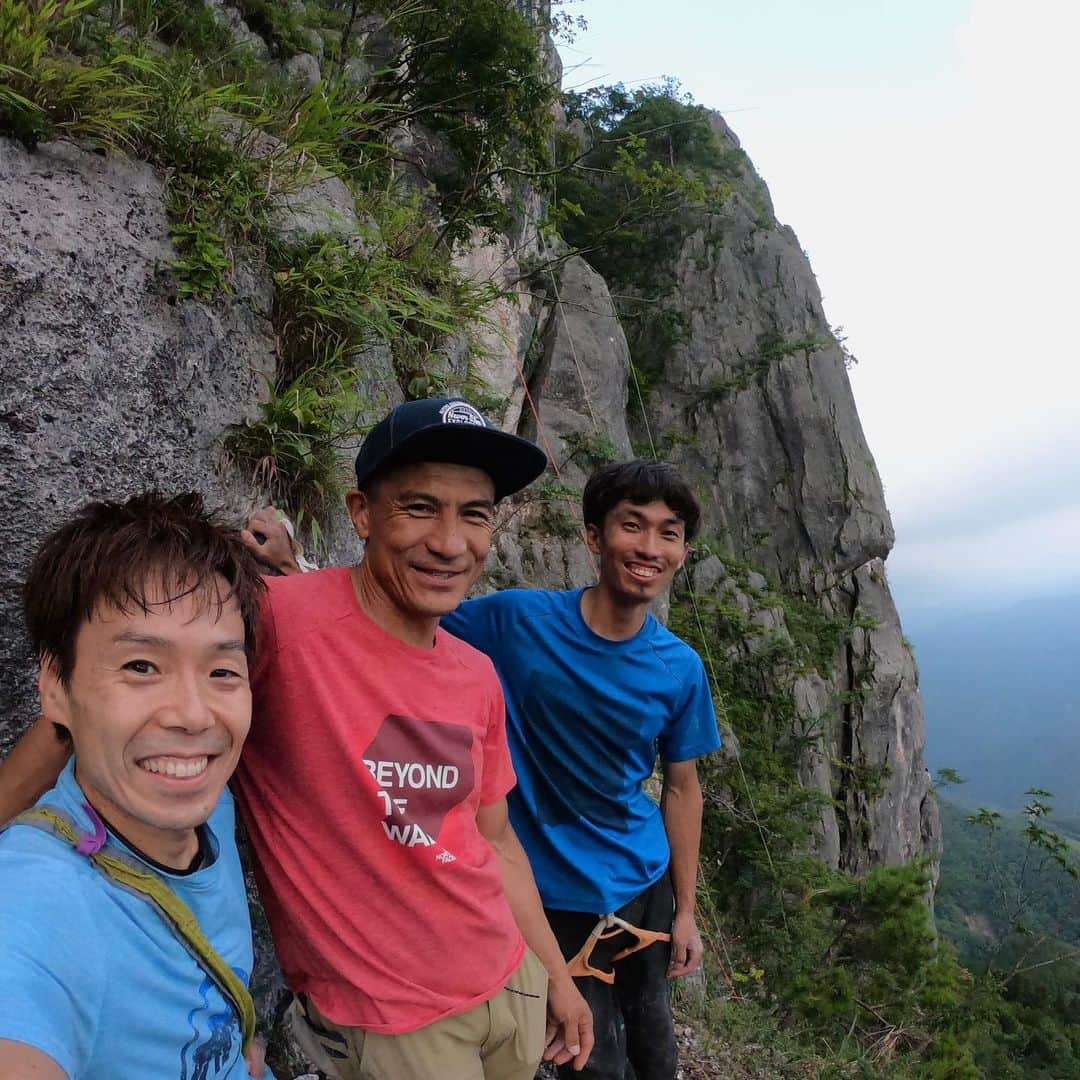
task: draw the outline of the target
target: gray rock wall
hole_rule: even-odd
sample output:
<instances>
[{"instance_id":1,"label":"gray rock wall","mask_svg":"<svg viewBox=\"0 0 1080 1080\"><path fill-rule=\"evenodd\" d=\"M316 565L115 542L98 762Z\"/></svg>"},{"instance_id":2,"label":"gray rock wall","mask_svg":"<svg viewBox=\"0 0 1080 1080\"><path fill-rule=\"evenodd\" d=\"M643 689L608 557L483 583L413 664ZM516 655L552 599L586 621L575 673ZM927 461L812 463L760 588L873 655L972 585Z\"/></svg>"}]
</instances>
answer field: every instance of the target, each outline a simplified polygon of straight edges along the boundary
<instances>
[{"instance_id":1,"label":"gray rock wall","mask_svg":"<svg viewBox=\"0 0 1080 1080\"><path fill-rule=\"evenodd\" d=\"M263 390L259 372L272 372L274 356L269 316L272 295L268 276L240 270L234 297L211 306L177 299L167 268L176 257L169 240L160 179L149 166L115 155L104 156L61 143L43 145L34 153L0 138L0 512L6 535L0 582L0 752L36 711L31 665L21 631L20 584L36 543L74 508L93 498L119 498L150 486L169 491L201 490L214 502L243 513L250 504L250 490L222 469L218 447L224 428L253 412Z\"/></svg>"},{"instance_id":2,"label":"gray rock wall","mask_svg":"<svg viewBox=\"0 0 1080 1080\"><path fill-rule=\"evenodd\" d=\"M878 862L896 863L939 850L940 836L924 758L925 725L914 665L888 590L883 563L895 539L880 480L860 424L840 346L833 340L810 265L791 229L770 223L738 193L717 212L690 222L682 248L671 269L676 285L666 304L682 318L687 338L664 355L659 387L646 404L647 424L670 458L695 480L708 508L707 522L724 548L760 566L786 589L817 600L831 614L875 621L873 630L857 629L837 662L827 693L801 703L824 728L823 744L807 764L806 778L840 804L823 812L822 852L833 864L859 872ZM869 797L858 779L887 774L883 794Z\"/></svg>"}]
</instances>

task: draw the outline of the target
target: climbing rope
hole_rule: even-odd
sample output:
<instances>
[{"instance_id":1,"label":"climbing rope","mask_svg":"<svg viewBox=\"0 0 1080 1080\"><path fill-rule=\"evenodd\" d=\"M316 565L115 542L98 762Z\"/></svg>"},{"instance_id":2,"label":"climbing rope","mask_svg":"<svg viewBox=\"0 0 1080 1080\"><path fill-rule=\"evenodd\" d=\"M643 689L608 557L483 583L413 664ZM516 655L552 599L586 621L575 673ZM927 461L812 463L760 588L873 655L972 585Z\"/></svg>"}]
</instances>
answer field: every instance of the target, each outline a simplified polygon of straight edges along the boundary
<instances>
[{"instance_id":1,"label":"climbing rope","mask_svg":"<svg viewBox=\"0 0 1080 1080\"><path fill-rule=\"evenodd\" d=\"M550 441L534 399L527 382L523 367L515 354L513 359L523 390L536 426L537 432L556 478L561 483L562 475ZM583 524L577 531L589 558L594 575L598 574L599 568L594 555L588 546L586 532ZM575 502L567 492L564 497L572 514L576 513L577 507ZM594 431L596 427L595 417L593 418Z\"/></svg>"}]
</instances>

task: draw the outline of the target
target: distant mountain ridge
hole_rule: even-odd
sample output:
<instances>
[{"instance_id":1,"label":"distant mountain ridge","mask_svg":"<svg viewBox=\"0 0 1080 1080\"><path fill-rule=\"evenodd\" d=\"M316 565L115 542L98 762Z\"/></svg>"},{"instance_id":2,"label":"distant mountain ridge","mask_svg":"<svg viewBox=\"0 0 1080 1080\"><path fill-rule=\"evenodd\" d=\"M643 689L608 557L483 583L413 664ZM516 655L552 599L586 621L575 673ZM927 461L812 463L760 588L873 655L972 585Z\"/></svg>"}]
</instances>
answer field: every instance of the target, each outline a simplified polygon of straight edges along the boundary
<instances>
[{"instance_id":1,"label":"distant mountain ridge","mask_svg":"<svg viewBox=\"0 0 1080 1080\"><path fill-rule=\"evenodd\" d=\"M927 758L932 770L954 768L969 782L949 790L950 798L966 806L983 805L1014 809L1023 805L1025 789L1039 787L1054 791L1055 814L1061 821L1080 819L1080 643L1080 596L1030 598L1000 611L961 614L922 621L917 615L906 620L907 634L914 644L927 716Z\"/></svg>"}]
</instances>

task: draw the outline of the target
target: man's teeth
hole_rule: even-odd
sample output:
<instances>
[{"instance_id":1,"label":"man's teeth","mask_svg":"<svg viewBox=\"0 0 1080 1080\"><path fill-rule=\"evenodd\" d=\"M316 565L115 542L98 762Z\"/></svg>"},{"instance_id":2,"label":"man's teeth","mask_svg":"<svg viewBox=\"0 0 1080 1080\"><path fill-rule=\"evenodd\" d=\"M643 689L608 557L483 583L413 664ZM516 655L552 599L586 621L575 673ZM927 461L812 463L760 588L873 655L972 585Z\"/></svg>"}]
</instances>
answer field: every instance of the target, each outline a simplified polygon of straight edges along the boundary
<instances>
[{"instance_id":1,"label":"man's teeth","mask_svg":"<svg viewBox=\"0 0 1080 1080\"><path fill-rule=\"evenodd\" d=\"M189 778L197 776L204 772L208 765L209 758L205 756L188 760L170 757L161 757L146 759L139 762L140 767L153 773L157 773L180 778Z\"/></svg>"},{"instance_id":2,"label":"man's teeth","mask_svg":"<svg viewBox=\"0 0 1080 1080\"><path fill-rule=\"evenodd\" d=\"M635 566L631 565L626 568L636 577L645 578L653 578L660 572L656 567Z\"/></svg>"}]
</instances>

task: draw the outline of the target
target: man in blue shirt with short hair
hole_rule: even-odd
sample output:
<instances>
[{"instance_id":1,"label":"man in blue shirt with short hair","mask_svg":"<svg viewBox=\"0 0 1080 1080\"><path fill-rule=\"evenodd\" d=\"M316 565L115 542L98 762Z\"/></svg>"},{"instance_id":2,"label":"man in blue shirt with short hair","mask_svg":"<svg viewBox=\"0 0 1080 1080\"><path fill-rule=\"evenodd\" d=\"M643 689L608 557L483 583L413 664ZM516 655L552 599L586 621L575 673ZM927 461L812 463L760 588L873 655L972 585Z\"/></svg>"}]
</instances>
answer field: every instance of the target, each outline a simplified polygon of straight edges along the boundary
<instances>
[{"instance_id":1,"label":"man in blue shirt with short hair","mask_svg":"<svg viewBox=\"0 0 1080 1080\"><path fill-rule=\"evenodd\" d=\"M603 467L590 478L582 498L588 546L600 562L597 585L573 591L506 590L465 602L441 624L492 658L502 681L507 705L507 733L519 783L509 797L510 818L528 854L548 918L568 960L581 951L603 915L614 914L638 929L671 933L671 946L659 941L616 959L642 940L626 930L599 940L587 960L600 974L576 980L594 1014L596 1045L581 1078L623 1080L629 1060L637 1080L674 1080L677 1054L666 979L688 974L700 966L702 947L693 912L703 803L694 759L720 747L709 683L697 653L653 618L648 609L682 567L700 523L700 509L688 486L670 465L639 460ZM659 754L664 774L659 808L644 789Z\"/></svg>"},{"instance_id":2,"label":"man in blue shirt with short hair","mask_svg":"<svg viewBox=\"0 0 1080 1080\"><path fill-rule=\"evenodd\" d=\"M216 523L195 494L168 499L149 493L121 503L90 503L41 544L25 586L25 606L30 639L42 662L39 681L43 716L74 744L74 755L51 790L0 835L0 1080L152 1080L235 1080L264 1073L253 1035L254 1009L247 986L252 967L251 931L243 875L235 842L233 801L225 786L236 765L252 716L247 664L253 648L263 581L237 530Z\"/></svg>"}]
</instances>

